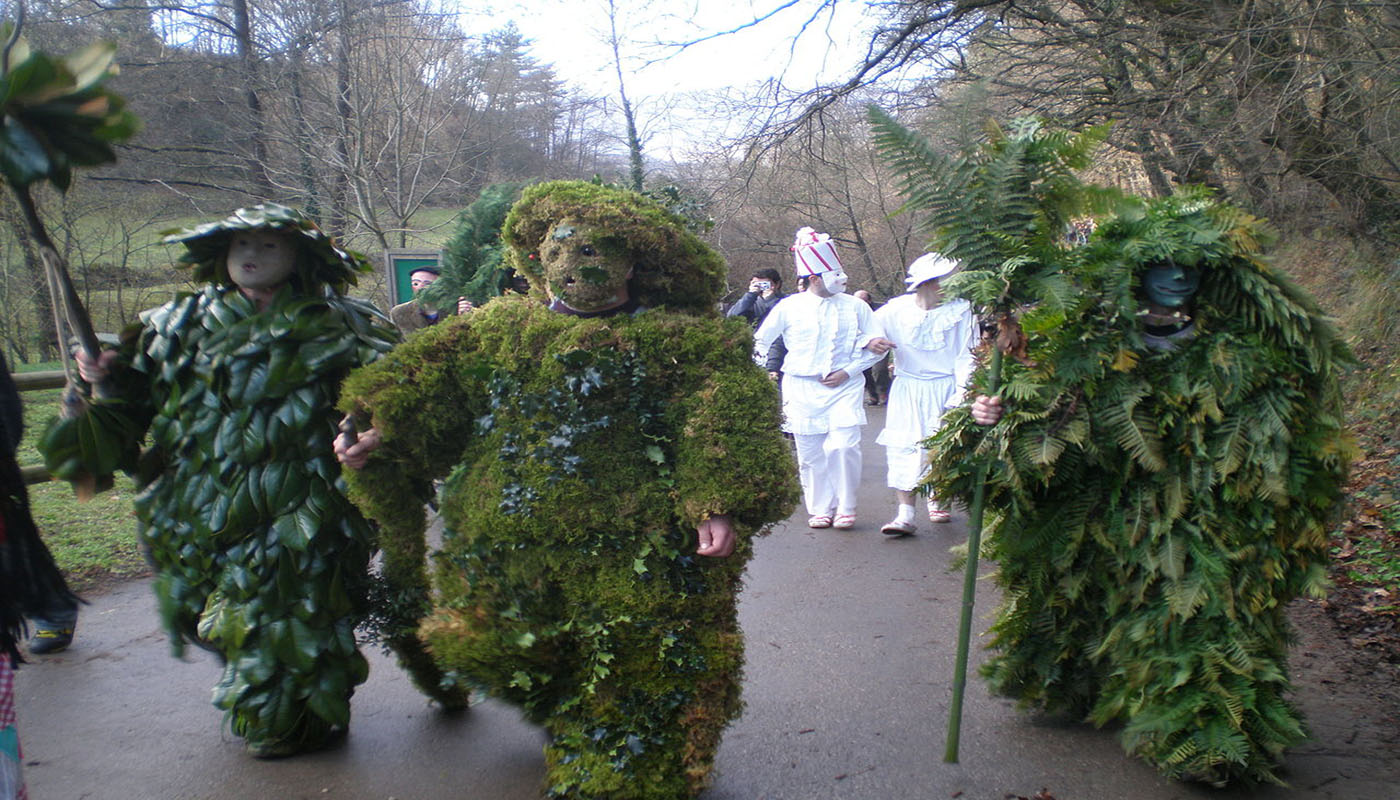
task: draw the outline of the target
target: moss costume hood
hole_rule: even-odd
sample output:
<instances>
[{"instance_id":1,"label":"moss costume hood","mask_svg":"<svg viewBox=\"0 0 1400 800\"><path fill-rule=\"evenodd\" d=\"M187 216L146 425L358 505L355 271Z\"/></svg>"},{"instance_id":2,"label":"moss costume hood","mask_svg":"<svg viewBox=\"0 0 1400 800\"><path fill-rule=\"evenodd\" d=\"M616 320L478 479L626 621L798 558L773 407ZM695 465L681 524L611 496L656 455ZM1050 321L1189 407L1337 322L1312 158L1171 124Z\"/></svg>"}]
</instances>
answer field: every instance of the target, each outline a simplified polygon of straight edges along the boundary
<instances>
[{"instance_id":1,"label":"moss costume hood","mask_svg":"<svg viewBox=\"0 0 1400 800\"><path fill-rule=\"evenodd\" d=\"M502 237L507 246L506 263L529 281L534 291L544 296L547 282L540 250L552 239L565 234L571 224L591 227L601 232L594 246L601 251L623 254L634 269L632 280L633 294L644 308L664 306L671 310L702 314L712 313L722 291L725 271L724 260L686 228L680 217L640 195L596 184L561 180L527 188L506 219Z\"/></svg>"}]
</instances>

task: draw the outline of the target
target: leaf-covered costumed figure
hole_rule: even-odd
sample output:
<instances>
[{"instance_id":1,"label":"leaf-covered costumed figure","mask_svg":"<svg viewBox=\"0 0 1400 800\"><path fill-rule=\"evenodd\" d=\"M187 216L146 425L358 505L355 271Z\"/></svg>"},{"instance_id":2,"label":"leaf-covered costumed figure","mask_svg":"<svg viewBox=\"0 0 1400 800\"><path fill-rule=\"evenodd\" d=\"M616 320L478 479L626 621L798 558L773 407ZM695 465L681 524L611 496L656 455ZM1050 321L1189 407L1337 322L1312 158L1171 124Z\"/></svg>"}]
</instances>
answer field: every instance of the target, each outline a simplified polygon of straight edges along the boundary
<instances>
[{"instance_id":1,"label":"leaf-covered costumed figure","mask_svg":"<svg viewBox=\"0 0 1400 800\"><path fill-rule=\"evenodd\" d=\"M1328 513L1338 500L1352 449L1342 428L1337 373L1351 360L1339 336L1312 300L1267 265L1260 252L1269 239L1262 222L1196 188L1149 202L1122 197L1084 247L1051 246L1046 236L1073 183L1002 182L1007 209L1037 209L1021 238L1030 269L966 273L955 288L985 305L1007 290L1017 296L1025 335L998 388L1008 411L994 428L979 428L965 410L953 413L933 440L929 491L968 500L976 491L980 463L994 459L985 487L988 517L986 554L995 559L1004 602L992 627L991 657L982 670L994 690L1033 706L1101 723L1123 723L1123 745L1170 776L1218 783L1275 781L1284 748L1304 740L1302 720L1287 700L1288 601L1324 588ZM988 147L970 169L981 175L1025 174L1026 150ZM956 228L956 210L942 224ZM914 170L911 183L930 178Z\"/></svg>"},{"instance_id":2,"label":"leaf-covered costumed figure","mask_svg":"<svg viewBox=\"0 0 1400 800\"><path fill-rule=\"evenodd\" d=\"M333 448L339 414L334 410L340 384L352 368L372 362L398 339L379 311L341 294L368 266L359 255L344 251L299 212L269 203L237 212L224 220L167 235L166 242L183 243L195 278L209 284L142 315L141 324L126 332L116 358L102 361L114 391L80 418L62 421L48 431L42 444L49 468L61 477L127 470L141 488L135 502L140 538L156 571L158 605L177 654L188 641L213 650L226 662L213 698L256 756L279 756L318 746L348 726L351 694L367 676L367 663L356 647L355 628L365 615L368 560L374 543L371 528L345 496ZM148 430L152 446L142 453L137 447Z\"/></svg>"},{"instance_id":3,"label":"leaf-covered costumed figure","mask_svg":"<svg viewBox=\"0 0 1400 800\"><path fill-rule=\"evenodd\" d=\"M714 310L724 263L671 213L630 192L574 181L529 187L506 220L507 263L531 282L530 296L504 296L471 313L427 330L347 381L342 403L380 443L351 481L352 497L381 525L386 555L397 560L401 597L422 599L427 591L409 565L423 553L423 507L410 493L414 482L446 475L441 505L446 531L436 562L436 607L419 629L439 667L465 683L516 704L549 732L547 791L551 797L615 799L690 797L705 785L722 730L739 711L743 644L736 617L736 596L754 535L792 512L797 494L791 454L780 435L776 390L749 358L752 334L742 321L724 320Z\"/></svg>"}]
</instances>

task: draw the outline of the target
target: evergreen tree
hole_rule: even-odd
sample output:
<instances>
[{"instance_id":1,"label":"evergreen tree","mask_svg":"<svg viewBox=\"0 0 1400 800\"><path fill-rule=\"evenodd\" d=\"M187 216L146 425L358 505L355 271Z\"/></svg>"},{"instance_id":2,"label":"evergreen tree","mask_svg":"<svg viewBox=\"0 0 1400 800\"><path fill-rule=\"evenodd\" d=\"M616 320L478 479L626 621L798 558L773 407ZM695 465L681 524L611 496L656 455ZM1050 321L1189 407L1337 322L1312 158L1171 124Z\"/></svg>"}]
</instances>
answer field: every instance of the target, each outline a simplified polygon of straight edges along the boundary
<instances>
[{"instance_id":1,"label":"evergreen tree","mask_svg":"<svg viewBox=\"0 0 1400 800\"><path fill-rule=\"evenodd\" d=\"M523 185L519 183L498 183L485 187L476 201L461 212L458 218L456 231L443 247L440 278L422 292L420 301L437 308L452 308L456 297L463 296L478 305L503 294L507 288L513 271L504 265L500 239L502 225L510 208L519 197Z\"/></svg>"}]
</instances>

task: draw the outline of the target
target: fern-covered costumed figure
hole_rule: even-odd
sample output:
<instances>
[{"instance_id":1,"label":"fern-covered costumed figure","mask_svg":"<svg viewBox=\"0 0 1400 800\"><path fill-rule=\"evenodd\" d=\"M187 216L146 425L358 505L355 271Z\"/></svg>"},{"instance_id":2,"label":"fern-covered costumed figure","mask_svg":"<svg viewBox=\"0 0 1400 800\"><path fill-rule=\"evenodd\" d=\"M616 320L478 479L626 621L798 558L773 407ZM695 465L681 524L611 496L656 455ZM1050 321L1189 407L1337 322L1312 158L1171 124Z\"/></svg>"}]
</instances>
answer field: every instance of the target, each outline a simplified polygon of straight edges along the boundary
<instances>
[{"instance_id":1,"label":"fern-covered costumed figure","mask_svg":"<svg viewBox=\"0 0 1400 800\"><path fill-rule=\"evenodd\" d=\"M342 294L368 266L361 256L342 250L312 222L289 207L267 204L236 211L230 218L166 236L187 249L182 259L207 286L143 314L140 324L125 332L122 346L96 360L79 355L85 379L108 382L113 391L77 418L58 422L41 443L49 468L62 478L127 470L141 488L135 502L141 540L156 571L155 592L176 653L191 642L217 652L226 666L213 698L255 756L276 757L318 747L348 726L352 692L367 676L367 663L356 647L355 628L364 617L373 531L345 496L332 445L340 416L335 409L340 384L352 368L374 361L398 340L381 312ZM148 430L152 446L142 453L138 447Z\"/></svg>"},{"instance_id":2,"label":"fern-covered costumed figure","mask_svg":"<svg viewBox=\"0 0 1400 800\"><path fill-rule=\"evenodd\" d=\"M997 345L1010 354L999 382L993 380L995 357L973 379L1006 405L979 396L970 411L954 411L931 441L930 493L972 501L985 489L989 554L1005 599L991 630L992 656L982 670L994 690L1031 706L1073 715L1099 724L1122 723L1124 746L1170 776L1211 782L1277 782L1283 750L1304 740L1303 721L1287 699L1288 601L1324 589L1328 515L1340 496L1352 448L1342 426L1338 376L1351 358L1336 331L1311 299L1267 264L1261 252L1271 238L1263 223L1198 188L1146 202L1074 178L1099 135L1046 130L1033 120L1016 120L969 157L947 160L878 111L872 113L884 147L905 173L912 207L929 212L935 244L965 261L965 271L948 288L972 300L997 320ZM1068 220L1088 210L1098 214L1098 231L1078 248L1063 241Z\"/></svg>"},{"instance_id":3,"label":"fern-covered costumed figure","mask_svg":"<svg viewBox=\"0 0 1400 800\"><path fill-rule=\"evenodd\" d=\"M1123 745L1169 775L1215 783L1276 781L1283 750L1304 740L1302 719L1288 701L1286 605L1297 596L1322 594L1327 550L1326 518L1339 497L1350 455L1341 420L1337 370L1349 360L1341 340L1313 303L1260 259L1265 233L1260 222L1200 192L1189 191L1102 222L1096 235L1066 263L1084 293L1080 306L1059 325L1029 336L1026 364L1007 364L1002 392L1010 409L993 437L1001 458L986 487L994 521L987 532L1005 602L992 629L994 655L982 669L994 689L1031 705L1104 723L1124 722ZM934 438L934 486L968 495L967 464L983 436L965 419Z\"/></svg>"},{"instance_id":4,"label":"fern-covered costumed figure","mask_svg":"<svg viewBox=\"0 0 1400 800\"><path fill-rule=\"evenodd\" d=\"M780 433L776 391L750 357L751 333L744 321L723 319L714 311L724 263L667 210L631 192L579 182L555 182L529 187L504 224L508 264L532 283L530 296L502 296L474 312L419 334L379 362L350 376L341 402L362 418L362 437L342 455L352 467L352 496L381 526L387 556L398 560L399 596L420 603L426 589L408 564L423 553L423 506L410 493L411 481L447 476L441 503L446 535L436 562L436 607L419 629L439 667L462 682L518 705L547 731L548 796L618 800L691 797L706 784L722 730L739 712L743 643L736 616L736 595L755 535L792 512L797 494L791 455Z\"/></svg>"}]
</instances>

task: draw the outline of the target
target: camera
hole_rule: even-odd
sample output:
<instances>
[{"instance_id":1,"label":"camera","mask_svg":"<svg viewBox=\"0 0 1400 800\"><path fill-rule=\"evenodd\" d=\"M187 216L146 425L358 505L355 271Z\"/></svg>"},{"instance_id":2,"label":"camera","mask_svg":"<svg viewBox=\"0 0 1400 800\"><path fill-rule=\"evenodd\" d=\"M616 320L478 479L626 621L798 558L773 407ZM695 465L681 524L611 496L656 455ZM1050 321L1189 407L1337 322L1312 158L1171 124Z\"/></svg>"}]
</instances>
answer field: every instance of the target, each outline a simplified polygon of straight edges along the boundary
<instances>
[{"instance_id":1,"label":"camera","mask_svg":"<svg viewBox=\"0 0 1400 800\"><path fill-rule=\"evenodd\" d=\"M772 285L771 281L765 280L760 280L755 283L756 288L760 291L767 291L771 289Z\"/></svg>"}]
</instances>

